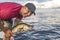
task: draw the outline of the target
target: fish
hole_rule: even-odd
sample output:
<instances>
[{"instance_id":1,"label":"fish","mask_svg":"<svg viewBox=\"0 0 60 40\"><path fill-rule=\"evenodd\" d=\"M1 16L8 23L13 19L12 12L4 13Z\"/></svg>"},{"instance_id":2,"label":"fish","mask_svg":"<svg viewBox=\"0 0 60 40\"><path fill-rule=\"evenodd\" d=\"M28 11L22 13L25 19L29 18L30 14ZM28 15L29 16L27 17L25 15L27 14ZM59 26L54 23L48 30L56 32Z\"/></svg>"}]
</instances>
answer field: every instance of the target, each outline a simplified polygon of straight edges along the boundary
<instances>
[{"instance_id":1,"label":"fish","mask_svg":"<svg viewBox=\"0 0 60 40\"><path fill-rule=\"evenodd\" d=\"M33 26L31 25L29 25L25 23L21 23L12 28L12 32L13 34L19 32L25 32L29 30L32 30Z\"/></svg>"}]
</instances>

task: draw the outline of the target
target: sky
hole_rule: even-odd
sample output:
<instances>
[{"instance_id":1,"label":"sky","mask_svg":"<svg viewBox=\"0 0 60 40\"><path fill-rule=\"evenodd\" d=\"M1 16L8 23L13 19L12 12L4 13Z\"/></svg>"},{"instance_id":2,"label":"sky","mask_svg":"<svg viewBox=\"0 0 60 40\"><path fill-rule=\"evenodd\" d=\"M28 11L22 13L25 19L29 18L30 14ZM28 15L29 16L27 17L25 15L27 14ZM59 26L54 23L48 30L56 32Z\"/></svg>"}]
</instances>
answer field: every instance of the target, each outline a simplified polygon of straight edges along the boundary
<instances>
[{"instance_id":1,"label":"sky","mask_svg":"<svg viewBox=\"0 0 60 40\"><path fill-rule=\"evenodd\" d=\"M29 2L34 3L37 8L55 8L60 7L60 0L0 0L0 2L11 1L23 4L24 5Z\"/></svg>"}]
</instances>

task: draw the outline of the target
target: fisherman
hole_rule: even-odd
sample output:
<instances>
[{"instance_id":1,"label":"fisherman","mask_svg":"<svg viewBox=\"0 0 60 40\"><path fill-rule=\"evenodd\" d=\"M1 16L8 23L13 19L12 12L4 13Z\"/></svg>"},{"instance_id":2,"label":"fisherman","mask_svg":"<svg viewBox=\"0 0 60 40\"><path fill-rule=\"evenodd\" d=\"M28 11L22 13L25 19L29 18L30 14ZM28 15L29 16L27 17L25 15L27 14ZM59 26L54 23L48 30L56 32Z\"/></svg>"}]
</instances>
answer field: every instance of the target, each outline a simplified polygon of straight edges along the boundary
<instances>
[{"instance_id":1,"label":"fisherman","mask_svg":"<svg viewBox=\"0 0 60 40\"><path fill-rule=\"evenodd\" d=\"M12 2L1 2L0 5L0 27L1 25L0 29L3 31L4 31L6 37L10 37L12 34L11 30L9 28L5 27L4 26L5 22L9 23L7 22L9 22L11 25L13 21L12 20L11 22L12 18L16 18L17 21L21 21L22 19L23 18L31 16L33 13L35 16L35 12L36 8L34 4L32 3L28 3L25 5L24 6L18 3ZM11 27L10 25L9 27Z\"/></svg>"}]
</instances>

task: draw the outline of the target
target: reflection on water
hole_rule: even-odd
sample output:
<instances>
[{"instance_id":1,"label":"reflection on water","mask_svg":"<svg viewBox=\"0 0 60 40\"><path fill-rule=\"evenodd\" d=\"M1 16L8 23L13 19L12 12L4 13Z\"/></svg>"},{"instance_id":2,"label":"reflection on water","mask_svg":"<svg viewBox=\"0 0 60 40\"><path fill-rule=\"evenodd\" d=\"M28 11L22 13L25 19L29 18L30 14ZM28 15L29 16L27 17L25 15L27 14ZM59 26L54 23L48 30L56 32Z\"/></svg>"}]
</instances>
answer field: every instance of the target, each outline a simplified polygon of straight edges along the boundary
<instances>
[{"instance_id":1,"label":"reflection on water","mask_svg":"<svg viewBox=\"0 0 60 40\"><path fill-rule=\"evenodd\" d=\"M50 40L59 39L60 38L60 34L56 32L52 31L44 31L36 30L32 30L25 33L21 33L15 35L17 36L13 36L15 37L15 40L20 40L18 39L25 40Z\"/></svg>"},{"instance_id":2,"label":"reflection on water","mask_svg":"<svg viewBox=\"0 0 60 40\"><path fill-rule=\"evenodd\" d=\"M15 40L59 40L60 38L60 31L59 33L60 29L60 28L53 25L49 25L49 26L45 24L46 25L43 24L39 24L41 25L35 25L35 27L31 30L24 33L19 33L19 32L15 35L14 36ZM58 24L57 26L59 26ZM35 24L36 24L36 23L35 22ZM42 28L42 26L43 26L43 27ZM44 29L44 27L45 27L45 28Z\"/></svg>"}]
</instances>

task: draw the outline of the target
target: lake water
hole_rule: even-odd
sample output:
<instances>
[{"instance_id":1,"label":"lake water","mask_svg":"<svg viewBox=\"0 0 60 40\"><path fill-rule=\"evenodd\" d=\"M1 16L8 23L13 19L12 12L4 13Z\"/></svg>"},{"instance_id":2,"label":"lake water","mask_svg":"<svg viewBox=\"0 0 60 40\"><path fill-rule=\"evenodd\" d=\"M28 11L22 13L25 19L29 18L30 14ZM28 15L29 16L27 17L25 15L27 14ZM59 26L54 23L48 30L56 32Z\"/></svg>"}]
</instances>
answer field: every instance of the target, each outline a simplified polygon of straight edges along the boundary
<instances>
[{"instance_id":1,"label":"lake water","mask_svg":"<svg viewBox=\"0 0 60 40\"><path fill-rule=\"evenodd\" d=\"M33 15L33 18L32 16L28 18L25 18L23 21L27 23L34 26L33 29L24 33L18 33L14 36L15 40L60 40L60 9L37 9L36 12L36 16ZM25 20L26 21L24 21L24 20ZM30 21L29 22L29 20L30 20Z\"/></svg>"}]
</instances>

